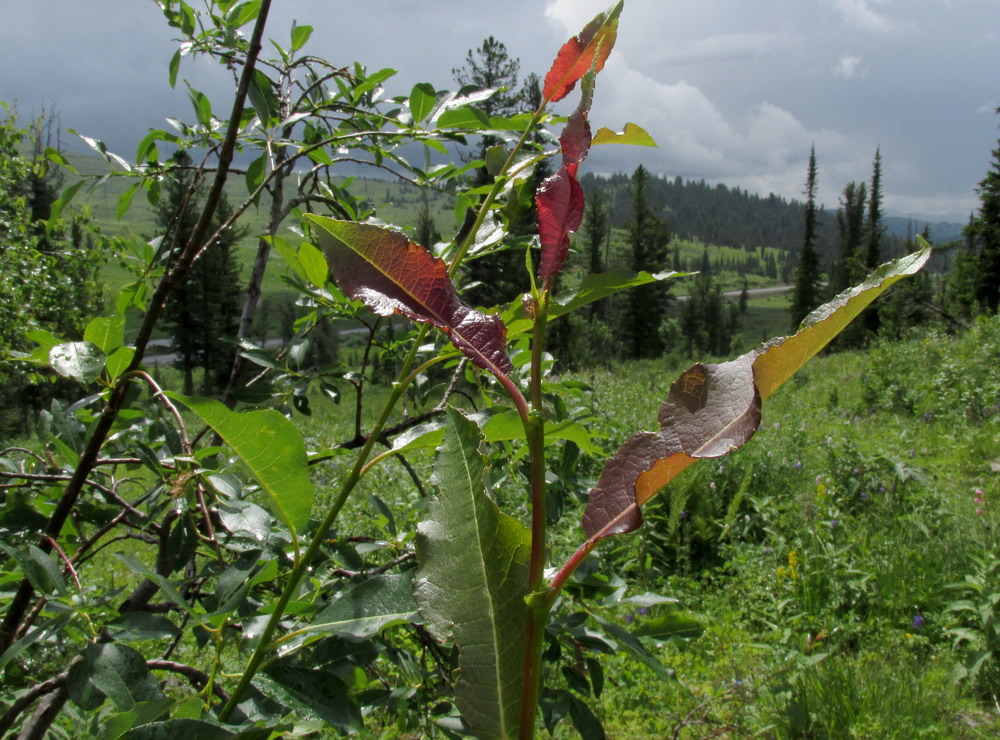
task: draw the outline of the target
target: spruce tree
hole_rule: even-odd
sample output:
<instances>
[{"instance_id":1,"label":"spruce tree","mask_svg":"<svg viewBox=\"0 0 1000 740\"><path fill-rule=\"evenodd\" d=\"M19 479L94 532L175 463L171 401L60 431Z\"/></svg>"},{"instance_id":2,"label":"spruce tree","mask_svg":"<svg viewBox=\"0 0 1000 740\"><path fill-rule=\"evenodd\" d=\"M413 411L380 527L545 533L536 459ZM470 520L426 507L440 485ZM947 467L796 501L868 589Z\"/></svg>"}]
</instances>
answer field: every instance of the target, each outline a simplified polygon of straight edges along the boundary
<instances>
[{"instance_id":1,"label":"spruce tree","mask_svg":"<svg viewBox=\"0 0 1000 740\"><path fill-rule=\"evenodd\" d=\"M882 256L881 252L884 234L881 183L881 161L880 148L876 148L867 209L866 238L866 246L864 258L865 273L871 273L881 262ZM874 304L865 310L863 318L865 327L872 335L878 331L880 323L878 305Z\"/></svg>"},{"instance_id":2,"label":"spruce tree","mask_svg":"<svg viewBox=\"0 0 1000 740\"><path fill-rule=\"evenodd\" d=\"M817 170L814 146L812 147L809 160L805 193L806 197L804 237L795 270L795 282L791 310L792 326L794 330L807 315L821 303L820 288L821 278L818 253L815 246L818 225L817 220L816 192L817 188Z\"/></svg>"},{"instance_id":3,"label":"spruce tree","mask_svg":"<svg viewBox=\"0 0 1000 740\"><path fill-rule=\"evenodd\" d=\"M235 336L238 327L240 304L239 273L233 249L243 232L229 229L209 247L194 265L185 282L176 287L165 308L164 322L171 336L171 350L182 373L185 394L194 394L194 371L199 368L203 371L202 392L209 393L224 383L235 351L223 342L224 337ZM162 246L170 254L176 254L189 240L197 222L204 190L197 178L190 156L182 151L173 156L171 172L165 179L155 217L156 226L163 239ZM216 210L215 225L221 224L232 211L228 201L224 196Z\"/></svg>"},{"instance_id":4,"label":"spruce tree","mask_svg":"<svg viewBox=\"0 0 1000 740\"><path fill-rule=\"evenodd\" d=\"M506 45L489 35L476 50L468 49L465 66L451 70L458 85L478 90L497 90L487 99L476 105L488 116L508 116L520 111L526 97L537 96L540 103L541 89L538 79L529 79L526 89L518 89L519 59L510 57ZM511 300L528 287L528 279L525 270L524 239L510 238L503 247L493 253L467 260L465 270L468 287L465 294L468 302L489 307ZM533 231L533 198L528 197L524 217L517 213L518 208L509 209L508 216L513 212L509 232ZM479 143L478 158L485 161L488 150L502 143L496 137L484 136ZM482 186L491 183L493 178L484 166L475 172L475 185ZM538 180L534 180L525 186L533 193Z\"/></svg>"},{"instance_id":5,"label":"spruce tree","mask_svg":"<svg viewBox=\"0 0 1000 740\"><path fill-rule=\"evenodd\" d=\"M632 217L628 230L630 253L630 267L635 271L659 272L667 267L670 234L666 224L654 214L649 205L647 191L649 176L647 171L641 164L635 171L632 178ZM627 301L622 330L626 351L630 357L655 357L662 353L663 345L658 330L669 303L669 293L662 283L654 282L631 289L627 295Z\"/></svg>"},{"instance_id":6,"label":"spruce tree","mask_svg":"<svg viewBox=\"0 0 1000 740\"><path fill-rule=\"evenodd\" d=\"M976 300L983 311L996 312L1000 303L1000 140L993 152L993 160L987 175L979 184L980 209L970 228L971 236L977 248L979 268L975 289ZM1000 107L996 111L1000 115Z\"/></svg>"},{"instance_id":7,"label":"spruce tree","mask_svg":"<svg viewBox=\"0 0 1000 740\"><path fill-rule=\"evenodd\" d=\"M845 187L841 201L841 208L837 213L839 241L838 246L838 258L831 271L829 290L831 296L838 294L855 283L864 271L859 255L864 236L865 208L867 188L864 183L849 182Z\"/></svg>"}]
</instances>

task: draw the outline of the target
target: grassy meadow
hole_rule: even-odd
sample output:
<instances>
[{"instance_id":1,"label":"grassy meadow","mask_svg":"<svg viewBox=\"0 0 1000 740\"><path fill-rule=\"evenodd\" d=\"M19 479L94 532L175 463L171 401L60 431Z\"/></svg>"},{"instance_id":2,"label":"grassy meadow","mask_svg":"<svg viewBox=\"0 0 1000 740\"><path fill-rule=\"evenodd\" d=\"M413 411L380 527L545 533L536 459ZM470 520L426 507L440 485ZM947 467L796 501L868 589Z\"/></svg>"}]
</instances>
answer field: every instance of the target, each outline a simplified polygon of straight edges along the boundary
<instances>
[{"instance_id":1,"label":"grassy meadow","mask_svg":"<svg viewBox=\"0 0 1000 740\"><path fill-rule=\"evenodd\" d=\"M813 361L767 403L759 432L744 448L719 461L704 461L683 474L644 512L646 523L634 534L605 541L596 553L593 570L610 581L622 577L631 594L654 593L677 601L638 609L565 597L564 612L586 612L634 631L670 673L666 678L621 653L603 656L604 680L599 693L591 680L591 704L611 738L724 737L825 738L985 738L1000 735L1000 573L996 533L1000 512L1000 318L982 319L959 337L930 330L903 342L877 344L869 350L827 354ZM676 375L692 361L676 357L579 371L557 379L573 382L567 404L591 429L592 443L610 455L634 430L654 428L658 406ZM408 455L409 471L391 458L377 465L355 493L340 524L341 532L369 535L402 552L422 514L433 458L431 450ZM563 516L551 526L553 563L560 563L579 544L581 502L601 471L602 456L583 454L569 475L551 485ZM354 391L345 381L339 405L316 394L311 417L295 416L311 451L326 450L354 437ZM754 296L742 321L741 351L788 330L788 295ZM139 235L152 231L152 210L138 195L126 223L115 225L116 179L85 198L106 232ZM399 184L360 180L354 185L380 203L379 217L407 228L415 223L420 201ZM506 510L524 517L524 481L519 466L494 466L493 491ZM322 507L353 462L353 454L331 452L332 459L312 469ZM400 737L400 719L372 715L368 737ZM418 412L434 401L433 377L407 398L406 412ZM274 263L264 293L280 303L282 266ZM447 231L455 222L440 200L432 210L439 230ZM376 414L384 387L367 387L365 413ZM341 346L341 360L349 364L360 352L351 338ZM685 241L681 255L700 258L706 246ZM109 291L128 279L108 266ZM566 674L552 673L550 687L570 687ZM253 258L254 238L242 242L245 266ZM723 275L726 291L740 288L735 275ZM169 386L176 374L167 368L157 375ZM622 234L614 234L612 251L625 249ZM728 256L722 247L710 247L712 258ZM758 277L750 280L751 288L774 283ZM564 721L555 736L574 735ZM553 447L553 470L562 451ZM593 647L580 646L581 662ZM671 292L684 294L682 281Z\"/></svg>"},{"instance_id":2,"label":"grassy meadow","mask_svg":"<svg viewBox=\"0 0 1000 740\"><path fill-rule=\"evenodd\" d=\"M601 599L564 605L655 636L643 639L671 674L668 681L624 654L604 656L604 689L591 702L612 738L686 737L867 738L987 738L1000 733L1000 655L996 627L1000 588L996 533L1000 514L1000 319L981 320L962 337L933 332L907 341L818 357L767 403L760 431L744 448L719 461L705 461L686 472L646 509L641 532L607 541L597 550L596 571L628 583L629 594L653 593L677 599L677 603L643 608L603 607ZM571 400L581 417L589 419L594 443L610 453L633 431L654 428L656 409L682 365L646 360L564 376L578 387ZM395 533L415 527L423 507L420 492L400 464L387 460L366 480L344 525L387 536L385 512L370 498L376 496L387 505ZM584 455L574 480L561 481L563 516L552 528L554 562L560 562L579 544L581 500L600 472L601 459ZM338 406L316 399L312 418L299 418L309 446L318 450L353 436L350 395ZM508 511L523 514L523 482L515 469L494 470L494 493ZM352 458L319 467L320 484L334 482ZM430 452L409 456L411 466L427 481L433 458ZM686 626L685 636L663 637L662 626L675 622ZM552 675L551 686L566 686L562 676ZM555 735L574 737L567 723Z\"/></svg>"}]
</instances>

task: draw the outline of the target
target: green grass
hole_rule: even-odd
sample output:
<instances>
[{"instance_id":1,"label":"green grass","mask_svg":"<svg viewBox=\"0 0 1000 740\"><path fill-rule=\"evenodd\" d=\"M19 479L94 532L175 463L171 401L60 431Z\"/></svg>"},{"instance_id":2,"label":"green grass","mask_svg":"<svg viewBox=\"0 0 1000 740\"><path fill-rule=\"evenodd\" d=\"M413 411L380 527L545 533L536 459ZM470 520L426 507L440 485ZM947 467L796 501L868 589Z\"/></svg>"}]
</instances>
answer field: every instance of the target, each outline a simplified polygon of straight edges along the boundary
<instances>
[{"instance_id":1,"label":"green grass","mask_svg":"<svg viewBox=\"0 0 1000 740\"><path fill-rule=\"evenodd\" d=\"M946 587L980 571L976 557L996 562L995 528L1000 525L1000 481L989 465L1000 460L1000 369L994 359L1000 351L1000 320L991 319L961 338L937 334L864 352L841 353L816 359L768 403L760 431L743 449L721 461L705 461L684 474L647 510L643 534L606 544L626 580L681 601L676 607L701 619L708 629L699 640L663 642L656 651L681 684L664 683L620 655L606 662L607 685L598 705L611 738L706 736L956 738L993 737L1000 727L992 697L1000 693L995 673L984 672L977 681L955 682L955 671L977 645L954 645L951 629L977 629L973 619L948 609L962 594ZM599 427L613 448L633 429L653 427L652 393L661 399L675 370L644 363L582 374L600 397Z\"/></svg>"}]
</instances>

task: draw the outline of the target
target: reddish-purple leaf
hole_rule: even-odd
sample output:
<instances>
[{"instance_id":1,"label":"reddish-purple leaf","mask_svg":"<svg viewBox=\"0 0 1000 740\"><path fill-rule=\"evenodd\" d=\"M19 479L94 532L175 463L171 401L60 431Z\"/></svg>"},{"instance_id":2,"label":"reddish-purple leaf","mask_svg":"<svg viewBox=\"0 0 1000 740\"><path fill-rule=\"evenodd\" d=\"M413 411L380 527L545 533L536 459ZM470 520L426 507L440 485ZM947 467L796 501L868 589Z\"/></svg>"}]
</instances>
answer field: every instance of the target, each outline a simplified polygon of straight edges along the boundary
<instances>
[{"instance_id":1,"label":"reddish-purple leaf","mask_svg":"<svg viewBox=\"0 0 1000 740\"><path fill-rule=\"evenodd\" d=\"M591 129L588 119L588 114L592 104L595 76L592 72L583 77L581 100L573 114L569 118L560 138L560 145L563 157L563 162L572 176L576 176L578 165L586 158L592 142Z\"/></svg>"},{"instance_id":2,"label":"reddish-purple leaf","mask_svg":"<svg viewBox=\"0 0 1000 740\"><path fill-rule=\"evenodd\" d=\"M760 421L761 400L753 379L753 362L760 349L729 362L715 365L696 364L680 375L673 385L659 412L660 432L641 432L629 438L624 445L607 463L596 488L591 492L583 522L587 537L606 536L632 531L642 523L640 507L670 479L697 459L722 456L745 443L754 433Z\"/></svg>"},{"instance_id":3,"label":"reddish-purple leaf","mask_svg":"<svg viewBox=\"0 0 1000 740\"><path fill-rule=\"evenodd\" d=\"M580 79L593 67L597 73L601 70L614 45L617 34L618 19L624 3L618 2L611 10L597 15L583 30L580 34L566 42L560 50L545 78L543 90L543 96L546 101L555 102L566 96Z\"/></svg>"},{"instance_id":4,"label":"reddish-purple leaf","mask_svg":"<svg viewBox=\"0 0 1000 740\"><path fill-rule=\"evenodd\" d=\"M719 457L743 445L754 433L760 423L762 402L833 338L870 303L894 282L919 270L931 256L929 248L881 266L860 285L849 289L808 316L795 336L775 339L732 361L716 365L694 365L675 381L659 412L660 431L641 432L629 438L620 450L607 462L597 485L591 492L582 524L590 541L635 530L642 522L641 507L682 471L699 459Z\"/></svg>"},{"instance_id":5,"label":"reddish-purple leaf","mask_svg":"<svg viewBox=\"0 0 1000 740\"><path fill-rule=\"evenodd\" d=\"M416 321L432 324L446 332L454 345L476 365L493 373L507 375L513 368L506 351L506 327L497 315L481 313L463 304L458 296L445 264L421 246L409 241L404 234L373 225L336 220L309 214L308 218L315 225L319 243L324 248L333 278L348 297L362 300L374 313L384 316L400 313Z\"/></svg>"},{"instance_id":6,"label":"reddish-purple leaf","mask_svg":"<svg viewBox=\"0 0 1000 740\"><path fill-rule=\"evenodd\" d=\"M559 271L565 259L569 245L569 232L575 231L582 221L584 210L584 195L582 187L564 165L553 175L545 180L538 190L536 197L536 205L541 245L541 254L539 268L539 276L544 285L548 286L550 282Z\"/></svg>"}]
</instances>

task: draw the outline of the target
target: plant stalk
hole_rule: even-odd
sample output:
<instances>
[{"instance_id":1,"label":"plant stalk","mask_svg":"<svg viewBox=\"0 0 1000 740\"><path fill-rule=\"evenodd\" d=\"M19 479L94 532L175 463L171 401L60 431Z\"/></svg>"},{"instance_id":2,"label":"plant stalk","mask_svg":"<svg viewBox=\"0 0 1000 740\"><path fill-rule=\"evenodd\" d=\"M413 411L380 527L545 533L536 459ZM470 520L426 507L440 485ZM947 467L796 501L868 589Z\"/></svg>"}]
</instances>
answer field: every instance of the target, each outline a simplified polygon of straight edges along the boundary
<instances>
[{"instance_id":1,"label":"plant stalk","mask_svg":"<svg viewBox=\"0 0 1000 740\"><path fill-rule=\"evenodd\" d=\"M543 588L546 545L545 433L542 388L544 342L550 293L545 289L536 301L533 331L530 388L531 410L528 422L525 426L530 463L531 509L531 549L529 565L528 597L528 611L526 619L520 726L520 739L527 740L533 739L541 684L541 654L546 620L550 605L548 601L534 597Z\"/></svg>"},{"instance_id":2,"label":"plant stalk","mask_svg":"<svg viewBox=\"0 0 1000 740\"><path fill-rule=\"evenodd\" d=\"M326 536L362 475L366 463L397 402L407 387L403 381L408 378L420 346L427 332L427 325L422 325L399 374L400 381L394 384L390 395L365 444L360 451L353 468L345 480L337 497L314 534L309 545L293 568L255 649L249 660L237 685L219 714L220 721L225 722L235 709L241 697L258 671L272 647L272 638L292 596L296 591L303 576L318 553Z\"/></svg>"}]
</instances>

